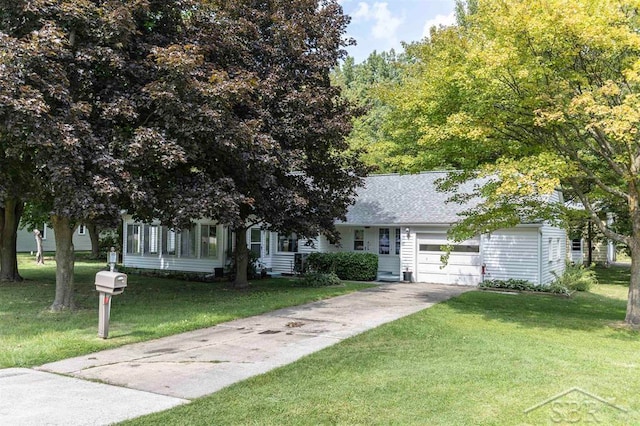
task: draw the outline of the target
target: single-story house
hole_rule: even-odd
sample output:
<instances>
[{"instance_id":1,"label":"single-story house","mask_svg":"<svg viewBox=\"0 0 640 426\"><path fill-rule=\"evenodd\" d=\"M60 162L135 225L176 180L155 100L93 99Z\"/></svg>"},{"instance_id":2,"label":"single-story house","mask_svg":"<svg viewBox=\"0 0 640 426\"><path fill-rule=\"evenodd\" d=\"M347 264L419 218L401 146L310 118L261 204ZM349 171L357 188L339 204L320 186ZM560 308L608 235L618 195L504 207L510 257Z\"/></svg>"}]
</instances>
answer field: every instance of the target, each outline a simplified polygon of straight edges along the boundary
<instances>
[{"instance_id":1,"label":"single-story house","mask_svg":"<svg viewBox=\"0 0 640 426\"><path fill-rule=\"evenodd\" d=\"M36 252L36 243L33 231L24 228L22 229L18 229L17 236L17 245L16 243L17 252ZM91 251L91 242L88 230L84 225L80 225L74 233L73 238L74 249L77 251ZM55 252L55 235L53 229L44 224L39 228L42 236L43 250L45 252Z\"/></svg>"},{"instance_id":2,"label":"single-story house","mask_svg":"<svg viewBox=\"0 0 640 426\"><path fill-rule=\"evenodd\" d=\"M323 237L316 238L314 246L308 246L294 234L284 235L264 230L259 227L249 229L246 244L259 256L261 265L274 273L292 273L305 253L342 251L375 253L379 258L379 273L384 277L399 280L410 275L413 281L470 285L476 285L484 279L525 279L537 284L547 284L555 279L554 273L561 274L565 268L566 250L566 232L545 222L522 224L510 229L499 230L454 244L446 266L441 261L443 245L448 244L447 231L459 218L459 214L470 206L449 202L450 194L436 191L436 181L446 176L444 172L427 172L413 175L374 175L366 178L364 186L358 189L356 202L349 210L345 221L336 223L342 239L338 245L331 244ZM182 271L207 272L221 271L228 263L233 241L229 228L211 221L203 220L195 221L191 227L177 232L158 223L138 223L129 215L124 215L123 264L127 267Z\"/></svg>"}]
</instances>

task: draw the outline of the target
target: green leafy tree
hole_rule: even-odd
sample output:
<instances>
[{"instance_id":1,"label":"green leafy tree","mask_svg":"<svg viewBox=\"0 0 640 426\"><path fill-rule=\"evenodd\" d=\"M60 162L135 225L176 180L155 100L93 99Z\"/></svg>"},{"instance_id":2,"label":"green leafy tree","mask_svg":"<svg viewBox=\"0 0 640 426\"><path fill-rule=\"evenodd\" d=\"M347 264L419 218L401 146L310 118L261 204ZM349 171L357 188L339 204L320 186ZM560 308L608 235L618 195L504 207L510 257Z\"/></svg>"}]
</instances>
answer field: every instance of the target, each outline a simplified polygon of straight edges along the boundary
<instances>
[{"instance_id":1,"label":"green leafy tree","mask_svg":"<svg viewBox=\"0 0 640 426\"><path fill-rule=\"evenodd\" d=\"M354 64L353 58L348 57L341 66L335 69L333 76L334 82L343 89L343 96L360 109L364 114L354 120L354 127L348 138L348 142L352 151L358 153L364 162L381 172L391 172L396 171L399 157L395 155L393 137L386 130L385 124L390 118L390 107L382 95L387 92L392 93L402 79L403 67L407 59L405 55L397 55L393 49L389 52L373 52L362 64Z\"/></svg>"},{"instance_id":2,"label":"green leafy tree","mask_svg":"<svg viewBox=\"0 0 640 426\"><path fill-rule=\"evenodd\" d=\"M640 140L637 132L640 122L640 45L638 3L634 1L551 0L544 2L529 0L498 0L489 2L459 3L459 25L433 32L431 38L409 48L417 60L393 104L398 121L390 124L400 132L413 132L417 157L416 169L442 165L463 170L462 179L480 174L486 176L486 184L477 190L487 200L468 215L457 229L457 237L512 225L521 221L560 217L562 208L543 202L554 189L561 188L567 197L579 200L604 235L629 247L633 260L626 323L640 325ZM598 217L605 202L626 211L618 220L628 219L629 226L610 228Z\"/></svg>"}]
</instances>

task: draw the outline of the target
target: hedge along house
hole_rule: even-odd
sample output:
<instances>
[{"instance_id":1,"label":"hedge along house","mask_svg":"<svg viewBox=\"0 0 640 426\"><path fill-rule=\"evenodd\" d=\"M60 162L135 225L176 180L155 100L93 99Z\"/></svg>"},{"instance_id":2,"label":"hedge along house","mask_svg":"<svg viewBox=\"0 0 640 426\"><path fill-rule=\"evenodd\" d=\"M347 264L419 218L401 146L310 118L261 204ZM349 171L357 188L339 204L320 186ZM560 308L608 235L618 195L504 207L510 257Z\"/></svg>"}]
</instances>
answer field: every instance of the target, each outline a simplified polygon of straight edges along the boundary
<instances>
[{"instance_id":1,"label":"hedge along house","mask_svg":"<svg viewBox=\"0 0 640 426\"><path fill-rule=\"evenodd\" d=\"M348 211L346 220L335 223L341 235L341 242L334 246L322 237L316 239L313 246L308 246L294 235L283 235L266 231L256 226L248 231L247 244L259 257L261 265L275 273L291 273L306 253L342 251L374 253L378 255L380 276L389 280L399 280L410 275L413 281L469 285L476 285L484 279L524 279L537 284L547 284L555 279L554 272L560 274L564 270L566 254L566 234L563 230L543 222L519 225L513 228L497 231L461 242L453 243L447 239L447 231L459 218L459 214L472 206L448 202L450 195L436 190L436 181L446 176L445 172L428 172L414 175L376 175L366 178L364 186L358 189L356 202ZM130 216L124 216L124 233L123 264L128 267L168 270L220 273L229 264L232 240L228 227L209 221L197 221L188 229L176 232L157 223L145 224L134 222ZM442 246L451 243L453 247L446 265L442 263Z\"/></svg>"}]
</instances>

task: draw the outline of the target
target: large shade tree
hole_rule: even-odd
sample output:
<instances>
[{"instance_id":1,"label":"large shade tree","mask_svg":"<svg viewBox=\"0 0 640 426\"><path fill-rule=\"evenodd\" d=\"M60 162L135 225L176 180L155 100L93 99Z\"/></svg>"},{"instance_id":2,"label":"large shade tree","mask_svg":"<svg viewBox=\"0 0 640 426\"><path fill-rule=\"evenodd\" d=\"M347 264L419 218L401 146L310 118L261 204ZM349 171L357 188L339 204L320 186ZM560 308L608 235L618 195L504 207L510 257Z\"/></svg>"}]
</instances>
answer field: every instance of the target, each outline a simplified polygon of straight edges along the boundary
<instances>
[{"instance_id":1,"label":"large shade tree","mask_svg":"<svg viewBox=\"0 0 640 426\"><path fill-rule=\"evenodd\" d=\"M1 2L0 15L1 71L3 76L0 101L0 156L9 167L2 167L3 186L0 193L6 225L7 210L13 200L22 206L24 201L29 201L48 213L56 238L56 290L51 309L55 311L73 307L74 282L73 277L74 255L72 236L76 226L106 216L116 216L118 200L130 179L123 167L123 162L116 147L122 145L121 140L130 138L138 117L136 103L137 79L147 77L139 63L145 63L154 42L164 42L157 34L169 33L178 26L174 17L179 16L182 9L178 1L165 7L164 2L77 1L37 2L19 1ZM173 20L174 25L162 25Z\"/></svg>"},{"instance_id":2,"label":"large shade tree","mask_svg":"<svg viewBox=\"0 0 640 426\"><path fill-rule=\"evenodd\" d=\"M407 126L414 132L425 168L444 165L464 170L466 177L479 173L491 176L480 192L487 200L461 223L458 235L483 232L527 220L553 216L559 210L541 201L554 189L561 188L568 197L579 200L604 236L630 247L632 262L626 323L640 326L640 84L640 2L631 0L551 0L544 2L529 0L495 0L459 3L459 25L433 32L430 38L411 47L410 51L417 59L405 84L393 99L398 117L405 117L391 127ZM628 220L629 226L611 228L598 216L604 205L623 207L619 220Z\"/></svg>"},{"instance_id":3,"label":"large shade tree","mask_svg":"<svg viewBox=\"0 0 640 426\"><path fill-rule=\"evenodd\" d=\"M345 53L343 35L348 19L336 1L206 1L161 2L157 1L5 2L1 11L3 42L8 47L2 61L15 69L10 93L2 99L3 127L2 149L17 164L24 162L26 192L9 180L1 195L13 193L28 194L28 200L49 212L56 237L57 278L53 311L73 307L73 246L71 237L76 225L115 213L115 206L127 207L140 218L158 218L177 229L186 227L193 218L210 217L235 229L237 265L236 286L246 286L246 230L254 223L266 223L274 230L310 237L321 233L337 239L333 219L343 217L366 168L352 155L343 155L345 135L350 131L351 111L329 79L330 70ZM37 121L13 126L14 116ZM6 174L17 182L18 173Z\"/></svg>"},{"instance_id":4,"label":"large shade tree","mask_svg":"<svg viewBox=\"0 0 640 426\"><path fill-rule=\"evenodd\" d=\"M367 170L355 155L346 154L345 138L351 127L351 108L340 97L340 90L331 84L330 71L345 54L343 36L348 19L336 1L299 0L291 1L206 1L184 15L186 31L182 43L155 50L153 55L162 75L143 89L149 95L148 118L140 138L175 140L183 160L152 171L143 154L145 143L138 144L139 152L129 163L137 176L171 175L172 185L159 187L147 178L134 181L138 193L134 209L139 217L160 219L177 227L188 226L189 219L209 217L230 226L235 234L235 287L246 287L248 253L246 238L248 228L258 223L272 230L309 238L321 234L337 239L334 220L344 216L355 195L354 190Z\"/></svg>"}]
</instances>

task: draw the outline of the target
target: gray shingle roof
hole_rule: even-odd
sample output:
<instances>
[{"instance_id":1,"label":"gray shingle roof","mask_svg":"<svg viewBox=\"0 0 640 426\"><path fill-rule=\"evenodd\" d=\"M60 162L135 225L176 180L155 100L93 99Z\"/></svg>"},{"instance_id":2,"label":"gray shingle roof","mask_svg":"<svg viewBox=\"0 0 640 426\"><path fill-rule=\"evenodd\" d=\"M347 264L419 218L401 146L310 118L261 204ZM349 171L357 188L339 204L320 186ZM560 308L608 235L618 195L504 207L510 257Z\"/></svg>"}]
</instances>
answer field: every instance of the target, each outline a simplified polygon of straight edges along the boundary
<instances>
[{"instance_id":1,"label":"gray shingle roof","mask_svg":"<svg viewBox=\"0 0 640 426\"><path fill-rule=\"evenodd\" d=\"M446 177L447 172L425 172L420 174L402 175L393 174L387 175L373 175L366 178L364 186L358 189L358 196L356 202L349 210L347 214L347 221L338 223L358 225L428 224L451 224L461 219L457 214L478 204L479 198L462 205L454 202L447 202L453 194L445 192L441 192L436 189L436 180ZM474 183L470 182L460 186L459 191L465 193L471 192Z\"/></svg>"}]
</instances>

